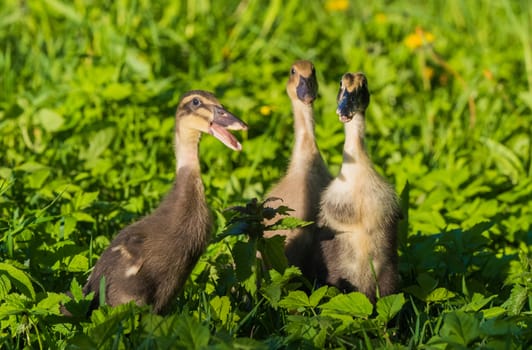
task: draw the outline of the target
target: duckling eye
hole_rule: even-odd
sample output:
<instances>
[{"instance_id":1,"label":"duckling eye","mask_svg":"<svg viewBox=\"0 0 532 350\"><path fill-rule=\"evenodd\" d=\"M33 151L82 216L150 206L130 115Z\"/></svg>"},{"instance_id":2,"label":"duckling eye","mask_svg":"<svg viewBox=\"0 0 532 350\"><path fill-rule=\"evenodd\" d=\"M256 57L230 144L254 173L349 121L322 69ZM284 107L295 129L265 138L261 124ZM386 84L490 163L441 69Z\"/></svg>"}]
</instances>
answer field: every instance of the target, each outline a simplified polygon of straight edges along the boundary
<instances>
[{"instance_id":1,"label":"duckling eye","mask_svg":"<svg viewBox=\"0 0 532 350\"><path fill-rule=\"evenodd\" d=\"M201 102L200 101L199 99L195 98L192 100L192 104L197 107L198 106L199 106Z\"/></svg>"},{"instance_id":2,"label":"duckling eye","mask_svg":"<svg viewBox=\"0 0 532 350\"><path fill-rule=\"evenodd\" d=\"M293 75L296 73L295 68L291 68L290 74L291 73Z\"/></svg>"}]
</instances>

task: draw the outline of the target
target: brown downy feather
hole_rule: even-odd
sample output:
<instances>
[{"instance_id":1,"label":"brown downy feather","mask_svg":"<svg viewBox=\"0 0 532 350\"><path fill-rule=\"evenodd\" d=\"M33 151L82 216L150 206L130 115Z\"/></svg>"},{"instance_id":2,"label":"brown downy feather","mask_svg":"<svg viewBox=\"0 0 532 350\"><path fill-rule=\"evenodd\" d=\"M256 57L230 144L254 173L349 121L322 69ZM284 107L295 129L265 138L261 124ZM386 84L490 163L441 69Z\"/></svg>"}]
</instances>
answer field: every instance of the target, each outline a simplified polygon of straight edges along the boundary
<instances>
[{"instance_id":1,"label":"brown downy feather","mask_svg":"<svg viewBox=\"0 0 532 350\"><path fill-rule=\"evenodd\" d=\"M369 103L369 93L365 76L360 73L355 74L345 73L338 96L338 107L337 112L341 121L345 124L346 139L344 144L343 161L340 173L331 183L322 195L319 219L319 251L315 268L317 277L320 282L333 285L346 292L359 291L365 294L374 302L378 291L380 296L391 294L396 290L398 282L397 229L400 213L397 196L393 188L376 172L364 147L365 111Z\"/></svg>"},{"instance_id":2,"label":"brown downy feather","mask_svg":"<svg viewBox=\"0 0 532 350\"><path fill-rule=\"evenodd\" d=\"M85 294L96 292L91 307L95 308L99 305L101 280L105 277L106 304L113 306L133 301L139 305L152 305L154 313L160 313L165 311L173 298L183 287L194 266L205 249L211 236L212 220L205 200L203 184L201 179L198 152L198 145L201 132L212 134L233 150L241 150L241 145L226 129L238 130L247 128L245 124L225 110L212 94L202 91L190 91L182 97L176 113L176 180L173 188L155 211L151 214L123 229L102 254L96 264L83 290Z\"/></svg>"},{"instance_id":3,"label":"brown downy feather","mask_svg":"<svg viewBox=\"0 0 532 350\"><path fill-rule=\"evenodd\" d=\"M267 196L281 198L282 204L295 210L289 214L302 220L316 222L319 209L320 194L329 183L332 178L321 156L315 140L313 102L317 96L318 87L314 67L310 61L297 61L292 65L286 90L291 100L294 118L294 126L295 140L289 166L285 175L270 191ZM313 234L314 224L303 228L288 230L267 231L264 236L269 237L277 234L285 236L285 252L290 264L300 267L303 273L307 274L309 268L308 264L313 242ZM265 223L270 224L281 218L278 216Z\"/></svg>"}]
</instances>

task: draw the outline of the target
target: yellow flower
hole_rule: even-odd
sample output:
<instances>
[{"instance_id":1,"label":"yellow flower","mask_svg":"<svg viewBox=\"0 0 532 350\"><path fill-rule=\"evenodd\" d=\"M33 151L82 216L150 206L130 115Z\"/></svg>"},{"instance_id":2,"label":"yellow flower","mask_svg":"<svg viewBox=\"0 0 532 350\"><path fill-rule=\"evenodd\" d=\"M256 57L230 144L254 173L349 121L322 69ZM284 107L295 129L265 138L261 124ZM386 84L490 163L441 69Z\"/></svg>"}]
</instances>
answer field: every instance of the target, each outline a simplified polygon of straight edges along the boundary
<instances>
[{"instance_id":1,"label":"yellow flower","mask_svg":"<svg viewBox=\"0 0 532 350\"><path fill-rule=\"evenodd\" d=\"M433 34L429 32L425 32L427 33L424 33L424 39L425 43L429 44L434 42L435 38Z\"/></svg>"},{"instance_id":2,"label":"yellow flower","mask_svg":"<svg viewBox=\"0 0 532 350\"><path fill-rule=\"evenodd\" d=\"M377 13L375 16L375 21L379 24L385 24L387 22L387 18L386 14L382 13Z\"/></svg>"},{"instance_id":3,"label":"yellow flower","mask_svg":"<svg viewBox=\"0 0 532 350\"><path fill-rule=\"evenodd\" d=\"M405 38L405 45L409 48L413 50L423 46L426 45L430 44L434 42L435 38L433 34L429 32L425 32L421 27L416 27L415 33L413 33L409 35Z\"/></svg>"},{"instance_id":4,"label":"yellow flower","mask_svg":"<svg viewBox=\"0 0 532 350\"><path fill-rule=\"evenodd\" d=\"M494 76L492 71L488 69L484 69L483 72L484 77L489 80L492 81L494 80Z\"/></svg>"},{"instance_id":5,"label":"yellow flower","mask_svg":"<svg viewBox=\"0 0 532 350\"><path fill-rule=\"evenodd\" d=\"M329 0L325 3L325 7L327 11L345 11L348 9L349 5L349 1L347 0Z\"/></svg>"},{"instance_id":6,"label":"yellow flower","mask_svg":"<svg viewBox=\"0 0 532 350\"><path fill-rule=\"evenodd\" d=\"M415 34L411 34L407 36L405 40L405 45L409 48L413 50L421 46L422 44L422 40Z\"/></svg>"},{"instance_id":7,"label":"yellow flower","mask_svg":"<svg viewBox=\"0 0 532 350\"><path fill-rule=\"evenodd\" d=\"M267 116L271 114L272 110L273 109L269 106L263 105L265 106L261 106L259 111L263 116Z\"/></svg>"}]
</instances>

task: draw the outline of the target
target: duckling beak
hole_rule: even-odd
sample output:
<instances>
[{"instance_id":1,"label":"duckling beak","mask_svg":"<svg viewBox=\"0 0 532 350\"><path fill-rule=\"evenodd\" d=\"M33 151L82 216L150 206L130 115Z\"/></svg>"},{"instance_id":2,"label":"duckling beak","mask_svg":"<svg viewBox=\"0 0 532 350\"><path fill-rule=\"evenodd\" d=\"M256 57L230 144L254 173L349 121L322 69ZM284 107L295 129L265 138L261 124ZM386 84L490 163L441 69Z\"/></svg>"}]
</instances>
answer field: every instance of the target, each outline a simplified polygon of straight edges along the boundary
<instances>
[{"instance_id":1,"label":"duckling beak","mask_svg":"<svg viewBox=\"0 0 532 350\"><path fill-rule=\"evenodd\" d=\"M312 104L316 98L317 92L317 84L316 80L314 76L311 76L307 78L299 77L299 83L296 89L297 97L304 103L308 105Z\"/></svg>"},{"instance_id":2,"label":"duckling beak","mask_svg":"<svg viewBox=\"0 0 532 350\"><path fill-rule=\"evenodd\" d=\"M215 106L214 108L213 119L209 127L209 133L215 137L219 140L225 145L230 148L237 151L241 151L242 147L238 141L228 130L247 130L247 125L242 121L238 118L221 107Z\"/></svg>"},{"instance_id":3,"label":"duckling beak","mask_svg":"<svg viewBox=\"0 0 532 350\"><path fill-rule=\"evenodd\" d=\"M365 86L361 86L357 88L350 92L346 89L342 87L338 94L338 106L336 112L339 118L342 123L346 123L352 120L354 116L358 113L364 113L364 112L369 104L369 92Z\"/></svg>"},{"instance_id":4,"label":"duckling beak","mask_svg":"<svg viewBox=\"0 0 532 350\"><path fill-rule=\"evenodd\" d=\"M354 116L353 109L350 102L352 98L348 92L345 89L339 93L338 107L337 108L336 113L339 117L339 119L342 123L346 123L350 121L353 117Z\"/></svg>"}]
</instances>

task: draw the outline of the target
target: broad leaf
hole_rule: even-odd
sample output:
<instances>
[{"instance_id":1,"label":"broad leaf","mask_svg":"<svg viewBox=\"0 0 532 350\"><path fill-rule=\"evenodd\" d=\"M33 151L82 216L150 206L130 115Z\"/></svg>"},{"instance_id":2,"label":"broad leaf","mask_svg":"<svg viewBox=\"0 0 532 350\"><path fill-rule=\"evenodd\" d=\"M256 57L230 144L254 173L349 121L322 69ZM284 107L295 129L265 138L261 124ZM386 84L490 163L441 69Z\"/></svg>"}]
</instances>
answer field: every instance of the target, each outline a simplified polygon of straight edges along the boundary
<instances>
[{"instance_id":1,"label":"broad leaf","mask_svg":"<svg viewBox=\"0 0 532 350\"><path fill-rule=\"evenodd\" d=\"M502 305L502 307L507 308L509 315L516 315L520 313L524 306L528 298L528 293L529 293L528 289L522 286L523 285L516 284L512 289L510 296Z\"/></svg>"},{"instance_id":2,"label":"broad leaf","mask_svg":"<svg viewBox=\"0 0 532 350\"><path fill-rule=\"evenodd\" d=\"M322 299L326 294L329 288L327 287L329 286L322 286L311 294L309 298L309 302L311 307L315 307L318 306L318 305Z\"/></svg>"},{"instance_id":3,"label":"broad leaf","mask_svg":"<svg viewBox=\"0 0 532 350\"><path fill-rule=\"evenodd\" d=\"M271 267L277 271L281 273L288 267L288 262L285 253L284 248L285 236L275 235L271 237L259 240L258 249L264 262L266 266Z\"/></svg>"},{"instance_id":4,"label":"broad leaf","mask_svg":"<svg viewBox=\"0 0 532 350\"><path fill-rule=\"evenodd\" d=\"M389 295L379 299L376 305L377 314L377 319L385 323L389 322L402 308L406 301L403 294L401 293L399 294Z\"/></svg>"},{"instance_id":5,"label":"broad leaf","mask_svg":"<svg viewBox=\"0 0 532 350\"><path fill-rule=\"evenodd\" d=\"M440 335L457 343L462 345L467 346L481 335L480 326L480 322L478 318L475 314L467 313L460 311L456 311L445 315L442 327L440 331Z\"/></svg>"},{"instance_id":6,"label":"broad leaf","mask_svg":"<svg viewBox=\"0 0 532 350\"><path fill-rule=\"evenodd\" d=\"M353 292L348 294L341 294L334 297L330 300L319 307L323 312L324 315L337 314L344 315L348 315L356 317L368 317L373 311L373 306L367 297L363 294L359 292Z\"/></svg>"},{"instance_id":7,"label":"broad leaf","mask_svg":"<svg viewBox=\"0 0 532 350\"><path fill-rule=\"evenodd\" d=\"M35 292L33 286L29 277L25 272L11 265L6 263L0 262L0 275L7 275L14 286L16 286L19 291L23 293L28 297L35 300Z\"/></svg>"},{"instance_id":8,"label":"broad leaf","mask_svg":"<svg viewBox=\"0 0 532 350\"><path fill-rule=\"evenodd\" d=\"M297 290L295 291L290 291L288 295L279 302L279 306L291 310L297 310L302 311L306 308L311 307L310 303L309 298L306 293L302 291Z\"/></svg>"},{"instance_id":9,"label":"broad leaf","mask_svg":"<svg viewBox=\"0 0 532 350\"><path fill-rule=\"evenodd\" d=\"M439 287L441 288L437 288L430 293L425 299L425 301L430 302L440 302L444 301L449 300L455 297L456 294L443 287Z\"/></svg>"}]
</instances>

